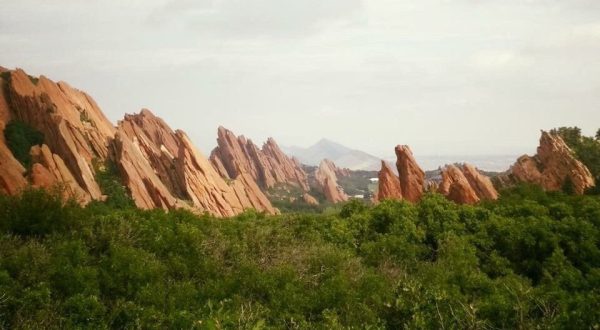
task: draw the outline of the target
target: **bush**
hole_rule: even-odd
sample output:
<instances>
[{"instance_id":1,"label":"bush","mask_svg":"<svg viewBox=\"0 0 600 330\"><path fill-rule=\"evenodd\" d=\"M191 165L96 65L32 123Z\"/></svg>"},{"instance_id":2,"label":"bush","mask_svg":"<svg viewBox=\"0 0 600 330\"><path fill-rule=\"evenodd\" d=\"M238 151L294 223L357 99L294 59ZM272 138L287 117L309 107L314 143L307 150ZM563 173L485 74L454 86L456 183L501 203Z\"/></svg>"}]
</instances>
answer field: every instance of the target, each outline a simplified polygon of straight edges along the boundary
<instances>
[{"instance_id":1,"label":"bush","mask_svg":"<svg viewBox=\"0 0 600 330\"><path fill-rule=\"evenodd\" d=\"M426 329L451 328L598 328L600 293L600 199L596 196L572 196L561 193L547 193L526 185L505 191L500 200L476 206L459 206L435 194L427 194L419 204L387 200L373 207L353 200L338 211L318 214L289 214L270 216L252 211L229 219L198 216L186 211L139 210L114 204L81 208L44 191L26 190L21 196L0 198L0 328L303 328L318 329L341 328L422 328Z\"/></svg>"},{"instance_id":2,"label":"bush","mask_svg":"<svg viewBox=\"0 0 600 330\"><path fill-rule=\"evenodd\" d=\"M19 160L24 167L28 169L32 166L31 161L30 150L32 146L40 145L44 142L44 138L43 134L22 121L17 121L13 120L7 124L4 130L4 135L7 145L17 160Z\"/></svg>"}]
</instances>

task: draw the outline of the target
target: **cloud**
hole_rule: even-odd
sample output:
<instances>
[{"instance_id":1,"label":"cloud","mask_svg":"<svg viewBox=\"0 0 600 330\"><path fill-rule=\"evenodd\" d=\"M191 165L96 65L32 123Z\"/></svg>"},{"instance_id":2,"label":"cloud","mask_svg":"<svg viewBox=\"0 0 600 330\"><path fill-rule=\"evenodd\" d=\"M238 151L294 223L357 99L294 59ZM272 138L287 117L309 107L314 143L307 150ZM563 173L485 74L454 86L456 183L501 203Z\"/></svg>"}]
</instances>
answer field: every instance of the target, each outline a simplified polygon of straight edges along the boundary
<instances>
[{"instance_id":1,"label":"cloud","mask_svg":"<svg viewBox=\"0 0 600 330\"><path fill-rule=\"evenodd\" d=\"M349 24L359 18L363 8L362 0L256 0L252 1L244 0L172 0L153 13L150 17L150 22L170 23L183 21L186 26L199 34L227 37L242 38L283 38L309 35L329 26Z\"/></svg>"}]
</instances>

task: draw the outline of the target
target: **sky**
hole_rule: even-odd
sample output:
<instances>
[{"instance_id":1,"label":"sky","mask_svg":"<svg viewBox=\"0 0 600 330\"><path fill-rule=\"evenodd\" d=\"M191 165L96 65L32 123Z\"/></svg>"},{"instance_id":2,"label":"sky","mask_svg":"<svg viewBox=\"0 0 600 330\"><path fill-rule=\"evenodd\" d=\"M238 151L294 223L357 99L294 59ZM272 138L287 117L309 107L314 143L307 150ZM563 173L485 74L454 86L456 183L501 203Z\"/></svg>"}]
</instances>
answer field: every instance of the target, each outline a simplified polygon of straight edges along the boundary
<instances>
[{"instance_id":1,"label":"sky","mask_svg":"<svg viewBox=\"0 0 600 330\"><path fill-rule=\"evenodd\" d=\"M600 0L151 0L0 0L0 65L10 68L20 67L33 75L44 75L56 81L62 80L90 94L114 123L126 114L149 108L173 127L186 131L203 153L208 154L216 143L217 126L222 125L259 143L272 136L282 145L309 146L324 137L384 158L392 157L395 144L409 144L416 155L500 155L534 153L541 130L561 126L579 126L590 136L600 127Z\"/></svg>"}]
</instances>

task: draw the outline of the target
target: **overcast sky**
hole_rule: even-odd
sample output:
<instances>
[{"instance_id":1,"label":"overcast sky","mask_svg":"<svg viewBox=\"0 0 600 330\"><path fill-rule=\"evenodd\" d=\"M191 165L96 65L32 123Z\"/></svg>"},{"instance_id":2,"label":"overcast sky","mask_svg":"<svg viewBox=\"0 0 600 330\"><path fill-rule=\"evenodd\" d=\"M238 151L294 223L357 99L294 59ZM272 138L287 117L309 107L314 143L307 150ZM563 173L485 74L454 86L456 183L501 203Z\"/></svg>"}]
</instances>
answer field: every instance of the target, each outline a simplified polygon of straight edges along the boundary
<instances>
[{"instance_id":1,"label":"overcast sky","mask_svg":"<svg viewBox=\"0 0 600 330\"><path fill-rule=\"evenodd\" d=\"M217 125L223 125L260 143L271 135L282 145L308 146L323 137L384 157L391 157L395 144L409 144L417 155L516 154L535 151L540 129L569 125L581 126L591 136L600 125L600 0L589 0L143 0L0 0L0 65L11 68L20 67L35 75L43 74L54 80L63 80L93 96L113 122L146 106L174 127L184 129L206 155L215 144Z\"/></svg>"}]
</instances>

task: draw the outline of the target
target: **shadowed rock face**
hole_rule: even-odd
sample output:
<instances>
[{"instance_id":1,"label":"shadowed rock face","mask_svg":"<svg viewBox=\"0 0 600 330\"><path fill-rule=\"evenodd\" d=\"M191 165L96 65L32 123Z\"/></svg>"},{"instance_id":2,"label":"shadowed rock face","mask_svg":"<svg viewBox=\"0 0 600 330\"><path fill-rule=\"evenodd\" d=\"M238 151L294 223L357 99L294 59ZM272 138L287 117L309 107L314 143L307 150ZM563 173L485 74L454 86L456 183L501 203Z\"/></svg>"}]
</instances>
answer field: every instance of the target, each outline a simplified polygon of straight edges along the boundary
<instances>
[{"instance_id":1,"label":"shadowed rock face","mask_svg":"<svg viewBox=\"0 0 600 330\"><path fill-rule=\"evenodd\" d=\"M425 180L425 173L419 166L413 156L412 152L408 146L404 145L398 145L395 149L397 160L396 165L398 170L402 196L407 200L411 202L416 202L420 200L424 192Z\"/></svg>"},{"instance_id":2,"label":"shadowed rock face","mask_svg":"<svg viewBox=\"0 0 600 330\"><path fill-rule=\"evenodd\" d=\"M348 197L343 190L338 184L338 174L342 175L346 175L344 170L339 169L331 160L324 159L316 170L315 173L315 178L318 188L322 190L327 200L332 203L337 203L347 201Z\"/></svg>"},{"instance_id":3,"label":"shadowed rock face","mask_svg":"<svg viewBox=\"0 0 600 330\"><path fill-rule=\"evenodd\" d=\"M539 185L546 190L553 191L561 190L567 183L571 184L573 191L577 194L583 194L587 189L595 186L594 179L589 170L585 165L575 158L572 151L560 136L551 134L542 130L540 142L536 155L532 157L525 155L519 158L516 163L512 166L510 172L515 181L531 183Z\"/></svg>"},{"instance_id":4,"label":"shadowed rock face","mask_svg":"<svg viewBox=\"0 0 600 330\"><path fill-rule=\"evenodd\" d=\"M460 204L474 204L482 200L494 200L498 198L498 194L489 178L480 173L476 168L469 164L466 164L460 167L453 165L447 165L442 171L442 180L438 188L438 192L444 195L449 199Z\"/></svg>"},{"instance_id":5,"label":"shadowed rock face","mask_svg":"<svg viewBox=\"0 0 600 330\"><path fill-rule=\"evenodd\" d=\"M309 190L307 175L302 169L298 162L284 154L275 141L270 137L260 150L251 140L247 140L244 136L237 136L223 127L219 127L217 140L218 145L212 152L210 158L213 165L222 176L228 178L235 178L242 172L249 174L258 184L261 188L266 189L271 188L280 183L296 185L305 191Z\"/></svg>"},{"instance_id":6,"label":"shadowed rock face","mask_svg":"<svg viewBox=\"0 0 600 330\"><path fill-rule=\"evenodd\" d=\"M380 201L386 199L393 199L402 200L402 192L399 178L395 175L393 171L385 161L381 161L381 169L378 176L379 180L378 189L377 200Z\"/></svg>"},{"instance_id":7,"label":"shadowed rock face","mask_svg":"<svg viewBox=\"0 0 600 330\"><path fill-rule=\"evenodd\" d=\"M0 132L10 120L19 120L44 134L44 145L31 147L32 167L27 171L14 157L6 145L3 134L0 134L0 193L15 194L30 183L33 187L50 188L58 184L64 187L66 196L75 198L83 204L93 200L105 199L95 178L96 167L111 161L118 167L120 177L138 207L147 209L156 208L170 209L187 208L193 211L210 213L217 216L231 216L241 213L244 209L252 208L272 214L277 213L250 174L241 169L236 178L228 183L219 174L211 164L191 143L183 132L174 132L164 121L145 109L135 115L126 115L116 128L107 119L92 98L62 82L56 83L42 76L38 79L30 77L23 70L5 71L0 79Z\"/></svg>"}]
</instances>

